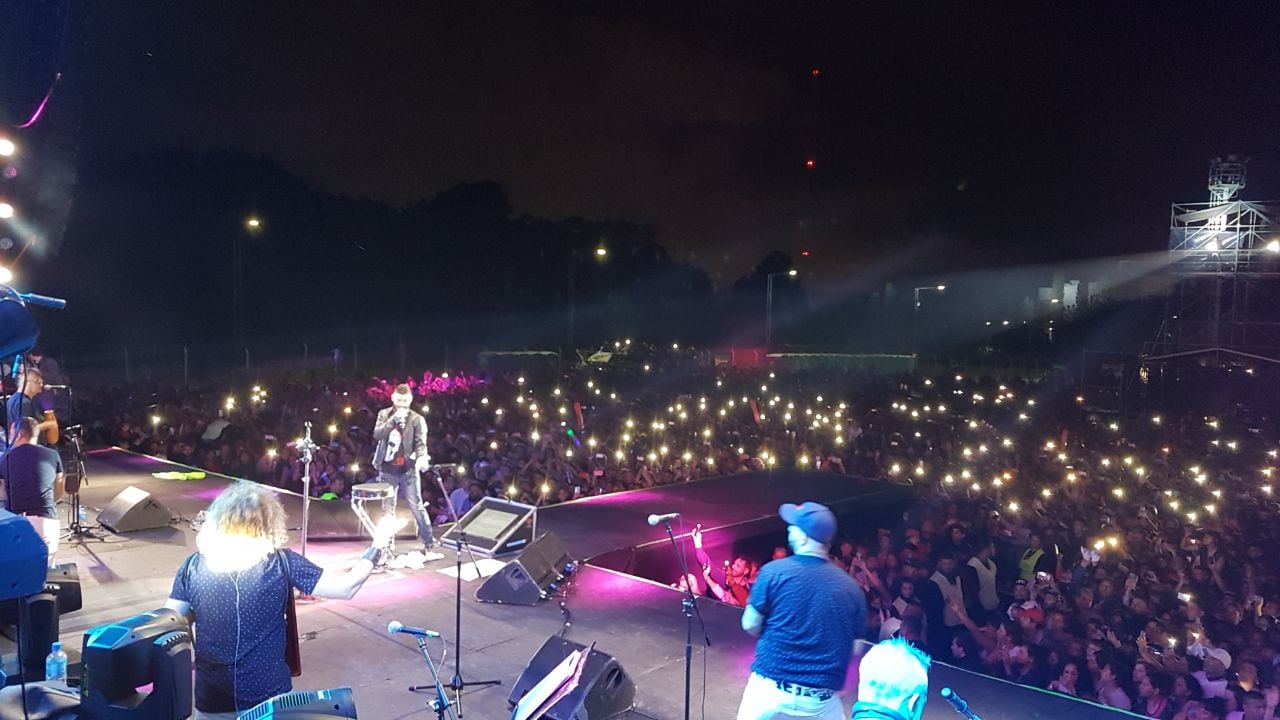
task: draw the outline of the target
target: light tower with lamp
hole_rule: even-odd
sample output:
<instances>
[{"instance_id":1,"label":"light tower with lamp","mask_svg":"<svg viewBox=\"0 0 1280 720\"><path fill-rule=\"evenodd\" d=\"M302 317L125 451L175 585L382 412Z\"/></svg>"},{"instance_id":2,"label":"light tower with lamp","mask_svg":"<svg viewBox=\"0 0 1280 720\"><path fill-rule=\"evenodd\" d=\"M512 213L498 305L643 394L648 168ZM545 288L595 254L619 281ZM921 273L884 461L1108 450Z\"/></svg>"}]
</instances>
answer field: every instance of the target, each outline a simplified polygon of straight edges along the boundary
<instances>
[{"instance_id":1,"label":"light tower with lamp","mask_svg":"<svg viewBox=\"0 0 1280 720\"><path fill-rule=\"evenodd\" d=\"M1143 364L1156 363L1178 356L1212 353L1219 362L1230 357L1258 356L1280 362L1280 203L1241 200L1238 193L1246 187L1248 158L1232 155L1211 159L1208 177L1209 203L1173 203L1171 213L1168 269L1174 282L1163 319L1154 340L1143 349Z\"/></svg>"},{"instance_id":2,"label":"light tower with lamp","mask_svg":"<svg viewBox=\"0 0 1280 720\"><path fill-rule=\"evenodd\" d=\"M913 288L912 342L912 346L911 350L913 355L917 353L918 349L918 318L922 303L921 297L922 293L929 292L943 293L948 287L944 284L937 284L929 286L918 286Z\"/></svg>"}]
</instances>

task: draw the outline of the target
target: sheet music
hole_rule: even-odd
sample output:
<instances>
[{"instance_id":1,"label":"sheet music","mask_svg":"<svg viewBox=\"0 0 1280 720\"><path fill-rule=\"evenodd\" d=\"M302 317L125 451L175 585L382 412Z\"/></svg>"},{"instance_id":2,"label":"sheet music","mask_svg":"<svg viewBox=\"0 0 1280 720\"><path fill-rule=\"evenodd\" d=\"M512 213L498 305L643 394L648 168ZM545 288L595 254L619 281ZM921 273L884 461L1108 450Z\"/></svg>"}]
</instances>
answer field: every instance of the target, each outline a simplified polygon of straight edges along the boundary
<instances>
[{"instance_id":1,"label":"sheet music","mask_svg":"<svg viewBox=\"0 0 1280 720\"><path fill-rule=\"evenodd\" d=\"M541 680L520 700L512 714L512 720L537 720L556 703L576 687L586 664L585 660L595 643L591 647L573 651Z\"/></svg>"}]
</instances>

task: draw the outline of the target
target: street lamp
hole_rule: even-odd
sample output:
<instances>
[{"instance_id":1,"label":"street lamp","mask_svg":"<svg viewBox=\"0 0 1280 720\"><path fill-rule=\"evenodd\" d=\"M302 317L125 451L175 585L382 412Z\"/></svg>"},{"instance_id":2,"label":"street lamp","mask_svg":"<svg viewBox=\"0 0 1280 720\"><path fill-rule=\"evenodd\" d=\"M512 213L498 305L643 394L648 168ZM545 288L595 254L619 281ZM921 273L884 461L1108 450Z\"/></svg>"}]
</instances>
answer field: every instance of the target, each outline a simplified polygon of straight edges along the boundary
<instances>
[{"instance_id":1,"label":"street lamp","mask_svg":"<svg viewBox=\"0 0 1280 720\"><path fill-rule=\"evenodd\" d=\"M798 275L798 270L793 268L783 272L771 273L767 275L766 282L766 307L765 330L765 349L767 350L771 343L772 331L773 280L776 277L785 275L793 278Z\"/></svg>"},{"instance_id":2,"label":"street lamp","mask_svg":"<svg viewBox=\"0 0 1280 720\"><path fill-rule=\"evenodd\" d=\"M576 275L575 271L576 263L581 254L576 249L571 252L569 261L567 265L567 346L569 350L573 350L575 339L575 311L576 289ZM603 245L598 245L593 252L595 259L599 262L604 262L608 256L608 248Z\"/></svg>"},{"instance_id":3,"label":"street lamp","mask_svg":"<svg viewBox=\"0 0 1280 720\"><path fill-rule=\"evenodd\" d=\"M239 345L243 344L244 302L246 293L245 288L248 248L241 233L235 233L232 244L232 313L234 341ZM259 235L263 228L263 223L259 216L255 214L246 217L244 221L244 233L253 236Z\"/></svg>"},{"instance_id":4,"label":"street lamp","mask_svg":"<svg viewBox=\"0 0 1280 720\"><path fill-rule=\"evenodd\" d=\"M923 286L915 287L913 293L913 299L912 348L913 355L917 353L918 339L918 317L921 306L921 293L931 291L941 293L945 291L947 286L943 284L939 284L934 286Z\"/></svg>"}]
</instances>

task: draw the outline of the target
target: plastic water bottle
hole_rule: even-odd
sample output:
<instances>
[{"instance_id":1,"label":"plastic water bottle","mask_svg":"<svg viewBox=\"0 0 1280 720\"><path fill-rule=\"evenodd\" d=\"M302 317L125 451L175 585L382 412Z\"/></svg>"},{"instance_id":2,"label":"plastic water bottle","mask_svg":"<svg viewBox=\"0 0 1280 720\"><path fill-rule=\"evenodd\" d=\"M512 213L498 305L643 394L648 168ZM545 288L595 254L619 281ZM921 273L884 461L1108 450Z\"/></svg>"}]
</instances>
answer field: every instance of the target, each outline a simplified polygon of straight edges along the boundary
<instances>
[{"instance_id":1,"label":"plastic water bottle","mask_svg":"<svg viewBox=\"0 0 1280 720\"><path fill-rule=\"evenodd\" d=\"M87 523L88 515L87 509L83 505L79 507L78 514L78 521L81 526L83 526Z\"/></svg>"},{"instance_id":2,"label":"plastic water bottle","mask_svg":"<svg viewBox=\"0 0 1280 720\"><path fill-rule=\"evenodd\" d=\"M54 642L46 659L46 680L60 682L65 684L67 678L68 656L62 651L62 642Z\"/></svg>"}]
</instances>

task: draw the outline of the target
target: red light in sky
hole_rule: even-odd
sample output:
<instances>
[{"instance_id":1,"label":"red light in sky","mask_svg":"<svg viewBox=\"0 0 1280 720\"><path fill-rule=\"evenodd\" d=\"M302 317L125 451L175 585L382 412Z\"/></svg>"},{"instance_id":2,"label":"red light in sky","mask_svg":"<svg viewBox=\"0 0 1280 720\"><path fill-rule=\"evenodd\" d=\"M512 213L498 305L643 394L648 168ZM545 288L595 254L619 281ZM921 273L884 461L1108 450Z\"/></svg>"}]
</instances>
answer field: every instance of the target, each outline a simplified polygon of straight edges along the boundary
<instances>
[{"instance_id":1,"label":"red light in sky","mask_svg":"<svg viewBox=\"0 0 1280 720\"><path fill-rule=\"evenodd\" d=\"M815 160L811 159L807 159L805 162L806 167L811 169L815 167Z\"/></svg>"},{"instance_id":2,"label":"red light in sky","mask_svg":"<svg viewBox=\"0 0 1280 720\"><path fill-rule=\"evenodd\" d=\"M811 71L811 75L815 77L816 77L820 75L820 69L815 67Z\"/></svg>"},{"instance_id":3,"label":"red light in sky","mask_svg":"<svg viewBox=\"0 0 1280 720\"><path fill-rule=\"evenodd\" d=\"M801 255L803 257L809 257L810 255L810 251L806 249L807 250L802 250Z\"/></svg>"}]
</instances>

